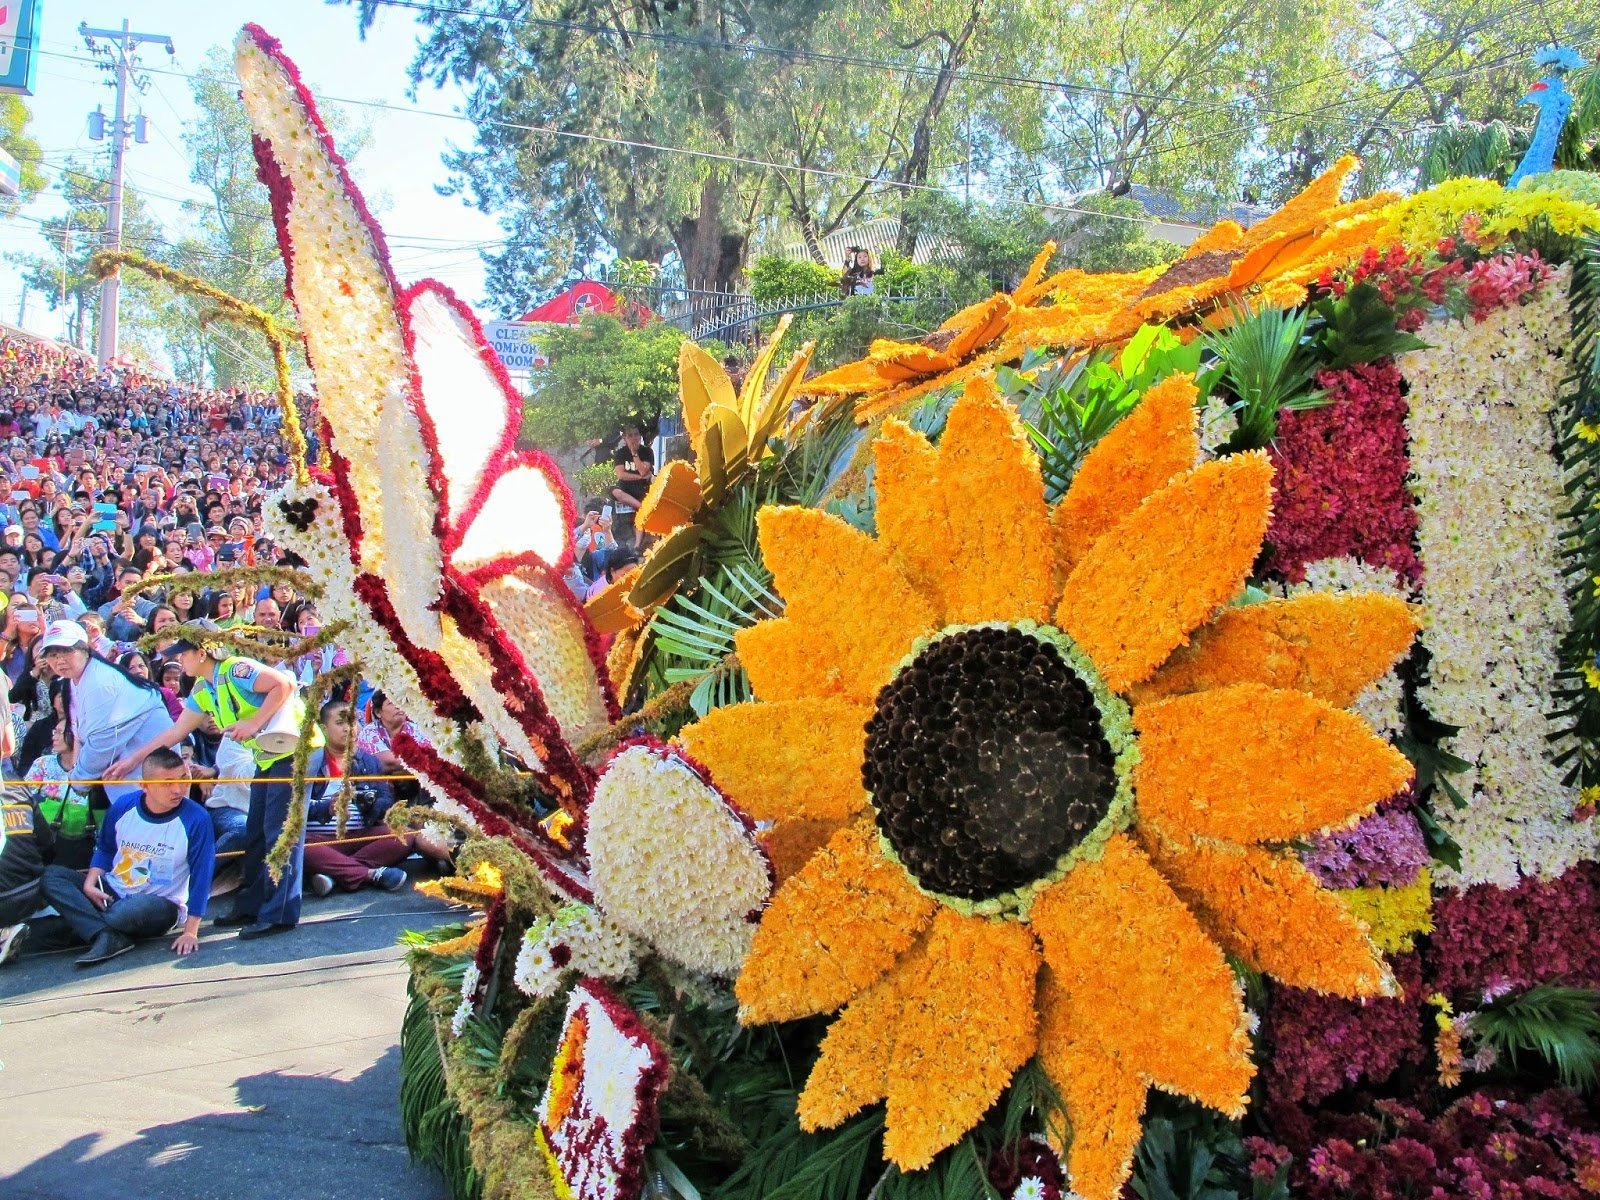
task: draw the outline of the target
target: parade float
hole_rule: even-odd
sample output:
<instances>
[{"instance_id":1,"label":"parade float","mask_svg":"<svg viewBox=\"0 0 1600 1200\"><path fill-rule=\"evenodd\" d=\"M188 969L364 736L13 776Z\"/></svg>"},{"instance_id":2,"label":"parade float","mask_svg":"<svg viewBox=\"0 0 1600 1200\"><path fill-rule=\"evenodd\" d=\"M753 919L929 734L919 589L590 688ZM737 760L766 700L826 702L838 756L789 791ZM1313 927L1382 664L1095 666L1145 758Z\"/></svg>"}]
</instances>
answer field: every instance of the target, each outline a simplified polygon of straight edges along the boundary
<instances>
[{"instance_id":1,"label":"parade float","mask_svg":"<svg viewBox=\"0 0 1600 1200\"><path fill-rule=\"evenodd\" d=\"M1413 195L1345 199L1347 158L1258 225L1217 224L1173 263L1119 276L1053 270L1047 246L1025 278L914 344L878 342L865 360L818 374L776 334L739 385L690 344L680 365L691 458L664 466L637 520L654 542L640 567L583 609L566 589L573 502L550 460L515 446L521 406L468 309L435 283L404 286L294 67L264 31L247 28L236 60L317 391L322 463L278 497L271 531L302 558L341 642L417 725L395 748L433 798L391 820L452 822L467 839L437 894L477 910L469 920L413 936L401 1103L409 1144L465 1197L853 1198L1581 1196L1600 1191L1600 1126L1586 1096L1600 1070L1600 745L1600 213L1593 177L1533 161L1515 187L1464 177ZM1555 53L1543 88L1564 88L1576 60Z\"/></svg>"}]
</instances>

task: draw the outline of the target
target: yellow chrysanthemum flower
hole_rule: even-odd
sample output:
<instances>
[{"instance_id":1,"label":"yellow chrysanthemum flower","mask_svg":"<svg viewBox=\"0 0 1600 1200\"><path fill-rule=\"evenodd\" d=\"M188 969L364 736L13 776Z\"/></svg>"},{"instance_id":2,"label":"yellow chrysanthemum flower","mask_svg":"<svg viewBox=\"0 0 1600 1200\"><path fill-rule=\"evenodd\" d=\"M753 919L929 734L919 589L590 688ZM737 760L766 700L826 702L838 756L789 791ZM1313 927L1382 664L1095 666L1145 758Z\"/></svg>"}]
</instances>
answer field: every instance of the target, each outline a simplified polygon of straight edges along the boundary
<instances>
[{"instance_id":1,"label":"yellow chrysanthemum flower","mask_svg":"<svg viewBox=\"0 0 1600 1200\"><path fill-rule=\"evenodd\" d=\"M972 1127L1035 1054L1061 1092L1073 1132L1066 1158L1079 1194L1110 1198L1126 1177L1151 1083L1238 1115L1252 1074L1246 1012L1228 954L1291 984L1352 996L1384 993L1394 985L1364 926L1285 847L1295 837L1355 820L1411 777L1409 763L1342 707L1403 654L1416 629L1405 603L1380 595L1316 595L1233 607L1268 527L1271 469L1264 456L1244 455L1195 467L1194 386L1181 376L1159 386L1091 452L1053 514L1020 420L987 379L970 381L938 448L892 419L876 444L877 539L815 509L765 509L760 543L787 612L742 632L737 647L759 701L715 710L681 737L753 818L833 835L782 884L764 915L736 988L745 1022L771 1022L840 1010L800 1101L802 1125L830 1128L868 1104L887 1099L886 1156L905 1170L923 1167Z\"/></svg>"}]
</instances>

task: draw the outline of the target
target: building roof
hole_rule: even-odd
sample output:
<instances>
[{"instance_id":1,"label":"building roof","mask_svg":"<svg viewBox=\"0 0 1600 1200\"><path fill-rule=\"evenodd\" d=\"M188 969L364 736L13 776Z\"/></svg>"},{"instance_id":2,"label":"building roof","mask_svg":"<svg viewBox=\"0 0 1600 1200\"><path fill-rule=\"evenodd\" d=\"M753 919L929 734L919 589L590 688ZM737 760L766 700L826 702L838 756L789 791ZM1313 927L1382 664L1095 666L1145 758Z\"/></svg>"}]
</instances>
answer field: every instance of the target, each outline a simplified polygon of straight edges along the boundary
<instances>
[{"instance_id":1,"label":"building roof","mask_svg":"<svg viewBox=\"0 0 1600 1200\"><path fill-rule=\"evenodd\" d=\"M1270 215L1275 210L1271 207L1242 203L1209 206L1184 200L1172 194L1135 183L1129 190L1129 196L1138 202L1152 218L1169 223L1208 227L1223 219L1231 219L1246 228Z\"/></svg>"},{"instance_id":2,"label":"building roof","mask_svg":"<svg viewBox=\"0 0 1600 1200\"><path fill-rule=\"evenodd\" d=\"M850 248L859 247L868 250L876 261L881 263L885 251L896 249L901 223L896 217L881 217L839 230L821 239L826 266L841 267ZM943 261L955 256L955 249L946 239L920 234L911 257L913 262L922 263ZM783 257L792 260L806 260L812 257L804 240L784 243L781 252Z\"/></svg>"}]
</instances>

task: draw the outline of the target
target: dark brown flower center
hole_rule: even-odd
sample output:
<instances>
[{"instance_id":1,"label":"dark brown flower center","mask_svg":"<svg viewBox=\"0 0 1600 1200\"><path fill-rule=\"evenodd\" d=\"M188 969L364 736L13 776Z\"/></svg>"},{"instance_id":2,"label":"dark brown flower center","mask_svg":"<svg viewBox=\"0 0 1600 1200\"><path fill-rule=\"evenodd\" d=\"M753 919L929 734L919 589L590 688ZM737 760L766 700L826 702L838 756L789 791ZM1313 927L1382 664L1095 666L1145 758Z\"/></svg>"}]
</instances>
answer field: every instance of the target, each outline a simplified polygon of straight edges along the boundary
<instances>
[{"instance_id":1,"label":"dark brown flower center","mask_svg":"<svg viewBox=\"0 0 1600 1200\"><path fill-rule=\"evenodd\" d=\"M1050 643L1016 629L983 627L958 631L932 643L879 693L875 713L868 722L862 781L872 796L878 826L907 869L930 891L976 901L999 897L1044 876L1107 815L1117 788L1113 751L1104 733L1093 693Z\"/></svg>"}]
</instances>

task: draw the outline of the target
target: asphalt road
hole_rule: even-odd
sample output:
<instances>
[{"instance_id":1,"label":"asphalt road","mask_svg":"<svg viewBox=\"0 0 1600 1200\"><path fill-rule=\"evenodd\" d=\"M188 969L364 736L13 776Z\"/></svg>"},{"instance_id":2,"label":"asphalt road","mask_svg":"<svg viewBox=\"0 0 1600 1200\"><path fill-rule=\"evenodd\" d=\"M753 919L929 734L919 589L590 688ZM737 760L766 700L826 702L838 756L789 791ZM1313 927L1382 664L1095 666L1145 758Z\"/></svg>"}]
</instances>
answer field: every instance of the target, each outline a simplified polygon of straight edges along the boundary
<instances>
[{"instance_id":1,"label":"asphalt road","mask_svg":"<svg viewBox=\"0 0 1600 1200\"><path fill-rule=\"evenodd\" d=\"M405 1000L405 969L396 939L405 930L460 919L462 912L407 891L388 894L367 891L308 901L301 925L293 934L243 943L227 932L205 929L198 954L177 960L162 942L148 943L98 969L75 969L76 950L29 954L0 970L0 1192L4 1200L215 1200L219 1197L261 1197L265 1200L449 1200L436 1174L409 1161L398 1119L398 1037Z\"/></svg>"}]
</instances>

